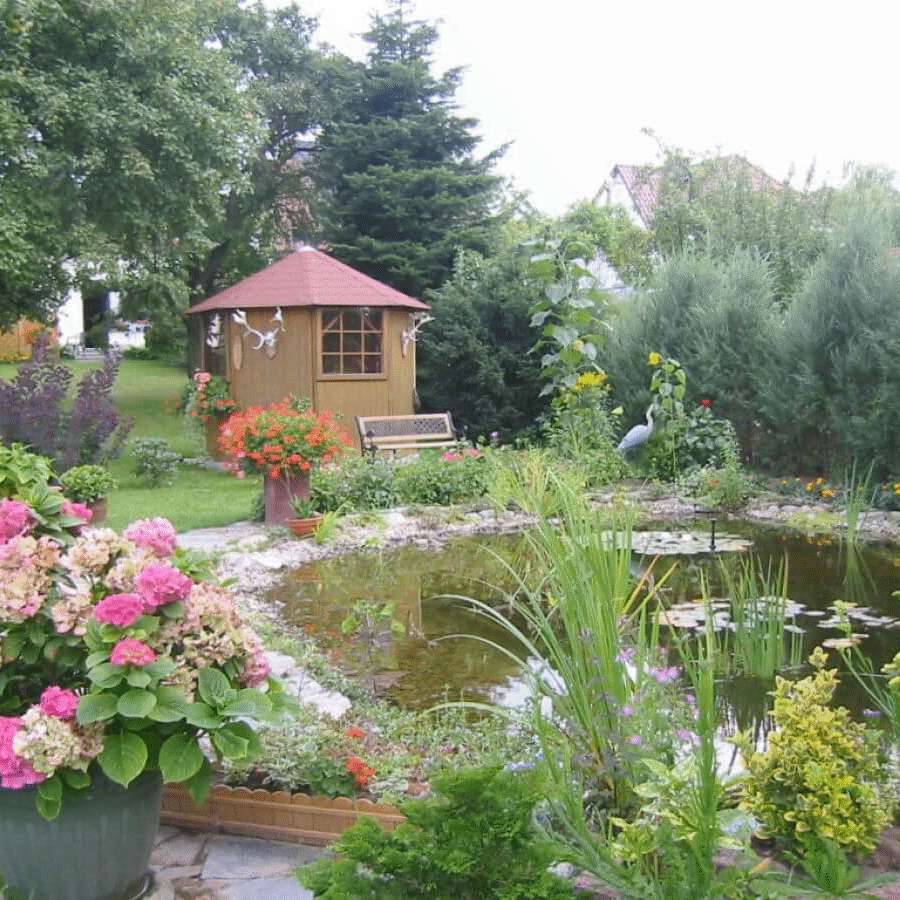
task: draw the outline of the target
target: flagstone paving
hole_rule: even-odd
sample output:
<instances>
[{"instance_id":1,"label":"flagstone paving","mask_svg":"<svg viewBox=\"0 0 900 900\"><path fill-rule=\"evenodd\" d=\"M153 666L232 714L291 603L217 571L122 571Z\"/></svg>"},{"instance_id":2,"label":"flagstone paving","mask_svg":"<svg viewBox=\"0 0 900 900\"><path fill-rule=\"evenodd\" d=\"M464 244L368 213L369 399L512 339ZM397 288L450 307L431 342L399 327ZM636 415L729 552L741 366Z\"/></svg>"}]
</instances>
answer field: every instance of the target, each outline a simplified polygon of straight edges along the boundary
<instances>
[{"instance_id":1,"label":"flagstone paving","mask_svg":"<svg viewBox=\"0 0 900 900\"><path fill-rule=\"evenodd\" d=\"M165 826L159 828L156 846L150 863L155 885L145 900L312 900L313 894L301 886L295 874L296 868L326 853L324 848L245 837L191 831Z\"/></svg>"}]
</instances>

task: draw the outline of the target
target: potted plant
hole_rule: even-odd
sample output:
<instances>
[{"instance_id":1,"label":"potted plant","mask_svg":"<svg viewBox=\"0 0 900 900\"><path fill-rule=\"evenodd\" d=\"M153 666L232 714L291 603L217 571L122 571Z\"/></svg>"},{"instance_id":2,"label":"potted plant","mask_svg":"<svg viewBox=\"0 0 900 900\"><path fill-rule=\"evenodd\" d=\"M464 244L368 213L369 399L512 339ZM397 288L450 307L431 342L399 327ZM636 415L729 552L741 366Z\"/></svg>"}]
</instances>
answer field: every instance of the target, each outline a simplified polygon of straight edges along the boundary
<instances>
[{"instance_id":1,"label":"potted plant","mask_svg":"<svg viewBox=\"0 0 900 900\"><path fill-rule=\"evenodd\" d=\"M236 409L236 402L231 398L229 382L225 378L203 371L197 371L185 388L180 401L177 405L189 419L194 419L204 424L207 453L215 459L222 459L221 450L218 440L219 431L224 421Z\"/></svg>"},{"instance_id":2,"label":"potted plant","mask_svg":"<svg viewBox=\"0 0 900 900\"><path fill-rule=\"evenodd\" d=\"M334 462L354 441L338 422L333 412L314 412L308 400L290 397L266 407L250 407L246 411L233 413L221 428L219 439L222 450L231 461L230 468L240 478L249 473L263 473L265 481L265 524L285 525L292 517L294 499L309 499L309 474L315 464Z\"/></svg>"},{"instance_id":3,"label":"potted plant","mask_svg":"<svg viewBox=\"0 0 900 900\"><path fill-rule=\"evenodd\" d=\"M288 519L286 524L296 536L301 537L314 535L324 518L324 514L317 510L314 502L309 498L294 497L292 501L292 507L295 517Z\"/></svg>"},{"instance_id":4,"label":"potted plant","mask_svg":"<svg viewBox=\"0 0 900 900\"><path fill-rule=\"evenodd\" d=\"M73 467L62 474L59 479L66 497L72 502L86 505L92 512L91 522L96 525L105 522L107 513L107 498L110 491L118 487L117 481L104 466L90 464Z\"/></svg>"},{"instance_id":5,"label":"potted plant","mask_svg":"<svg viewBox=\"0 0 900 900\"><path fill-rule=\"evenodd\" d=\"M22 501L3 500L0 507L0 872L8 884L53 900L110 900L124 895L145 876L158 822L163 782L184 782L199 803L205 798L211 780L212 758L253 759L260 746L250 722L272 719L288 705L270 674L262 644L226 590L202 579L187 557L176 554L176 531L166 519L145 519L134 523L120 536L110 529L93 529L65 544L46 531L47 521Z\"/></svg>"}]
</instances>

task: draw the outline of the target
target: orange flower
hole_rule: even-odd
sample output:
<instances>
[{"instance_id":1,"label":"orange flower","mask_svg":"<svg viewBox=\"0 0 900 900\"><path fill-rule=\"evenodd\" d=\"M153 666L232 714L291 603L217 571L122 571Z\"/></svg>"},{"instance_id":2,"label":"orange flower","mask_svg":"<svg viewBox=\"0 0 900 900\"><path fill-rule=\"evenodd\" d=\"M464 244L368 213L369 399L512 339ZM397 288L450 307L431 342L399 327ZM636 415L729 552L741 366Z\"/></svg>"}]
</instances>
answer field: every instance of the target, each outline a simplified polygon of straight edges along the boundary
<instances>
[{"instance_id":1,"label":"orange flower","mask_svg":"<svg viewBox=\"0 0 900 900\"><path fill-rule=\"evenodd\" d=\"M357 727L353 726L353 727L348 728L346 733L349 738L359 739L365 737L365 732Z\"/></svg>"},{"instance_id":2,"label":"orange flower","mask_svg":"<svg viewBox=\"0 0 900 900\"><path fill-rule=\"evenodd\" d=\"M346 761L345 768L352 774L356 774L363 773L367 768L365 762L360 758L356 756L352 756Z\"/></svg>"}]
</instances>

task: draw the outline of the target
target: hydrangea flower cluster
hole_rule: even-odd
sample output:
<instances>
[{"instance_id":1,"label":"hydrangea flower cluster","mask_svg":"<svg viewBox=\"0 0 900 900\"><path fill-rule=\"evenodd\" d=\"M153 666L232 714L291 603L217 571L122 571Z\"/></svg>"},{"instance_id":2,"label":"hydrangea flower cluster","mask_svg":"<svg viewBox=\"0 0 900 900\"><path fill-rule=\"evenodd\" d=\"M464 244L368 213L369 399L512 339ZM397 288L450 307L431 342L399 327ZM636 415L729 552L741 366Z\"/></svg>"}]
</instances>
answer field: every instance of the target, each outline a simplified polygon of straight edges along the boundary
<instances>
[{"instance_id":1,"label":"hydrangea flower cluster","mask_svg":"<svg viewBox=\"0 0 900 900\"><path fill-rule=\"evenodd\" d=\"M232 594L216 585L199 582L182 570L175 529L166 519L146 519L132 524L121 536L110 529L87 529L66 548L51 536L29 534L38 520L26 503L5 500L0 506L0 629L5 679L0 679L0 706L10 714L0 717L0 788L20 789L56 778L60 786L42 790L39 811L51 817L60 809L46 798L85 790L97 769L125 786L148 768L159 768L165 780L193 783L199 798L207 789L212 763L200 744L219 755L238 760L250 759L259 746L246 720L266 720L286 705L270 674L262 643L241 613Z\"/></svg>"}]
</instances>

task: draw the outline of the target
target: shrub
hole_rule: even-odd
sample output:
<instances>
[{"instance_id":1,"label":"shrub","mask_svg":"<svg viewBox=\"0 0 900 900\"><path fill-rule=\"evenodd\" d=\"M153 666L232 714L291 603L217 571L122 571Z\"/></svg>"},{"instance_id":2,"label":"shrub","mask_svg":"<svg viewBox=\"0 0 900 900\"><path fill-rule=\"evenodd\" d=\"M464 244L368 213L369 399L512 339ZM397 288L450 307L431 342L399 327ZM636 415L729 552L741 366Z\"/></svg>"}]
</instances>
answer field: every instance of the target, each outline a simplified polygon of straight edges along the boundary
<instances>
[{"instance_id":1,"label":"shrub","mask_svg":"<svg viewBox=\"0 0 900 900\"><path fill-rule=\"evenodd\" d=\"M132 451L135 461L134 472L140 478L147 481L150 486L158 486L172 482L180 456L171 450L167 441L155 438L135 439L132 445Z\"/></svg>"},{"instance_id":2,"label":"shrub","mask_svg":"<svg viewBox=\"0 0 900 900\"><path fill-rule=\"evenodd\" d=\"M321 859L299 871L301 882L323 900L344 900L349 897L379 897L385 900L423 900L453 897L481 900L525 898L532 900L568 900L577 896L573 886L548 870L559 857L558 847L543 836L533 822L534 809L542 793L529 773L502 771L493 768L448 773L433 780L434 797L401 803L401 810L409 820L392 832L384 832L372 818L361 818L333 847L340 859Z\"/></svg>"},{"instance_id":3,"label":"shrub","mask_svg":"<svg viewBox=\"0 0 900 900\"><path fill-rule=\"evenodd\" d=\"M829 707L837 685L836 670L823 669L825 654L818 649L810 659L819 667L814 674L794 683L777 676L773 716L777 729L769 735L766 753L752 753L747 760L748 776L742 790L742 804L762 823L765 835L786 843L793 852L813 847L814 838L829 838L850 852L864 854L872 850L888 820L887 808L873 786L880 781L879 732L850 720L847 709Z\"/></svg>"},{"instance_id":4,"label":"shrub","mask_svg":"<svg viewBox=\"0 0 900 900\"><path fill-rule=\"evenodd\" d=\"M101 466L91 465L75 466L67 471L60 477L60 482L67 497L74 502L83 503L92 503L106 496L118 486L116 480L108 470Z\"/></svg>"},{"instance_id":5,"label":"shrub","mask_svg":"<svg viewBox=\"0 0 900 900\"><path fill-rule=\"evenodd\" d=\"M15 443L10 446L0 445L0 496L13 497L25 494L32 487L39 484L48 484L54 477L51 459L30 452L21 444Z\"/></svg>"},{"instance_id":6,"label":"shrub","mask_svg":"<svg viewBox=\"0 0 900 900\"><path fill-rule=\"evenodd\" d=\"M48 341L42 335L33 344L31 361L20 366L14 379L0 382L0 436L7 445L17 442L29 446L34 452L51 458L60 472L79 464L103 464L118 456L133 422L123 421L111 401L111 392L121 363L118 356L108 354L102 368L90 370L82 377L72 398L73 373L70 368L51 355Z\"/></svg>"}]
</instances>

